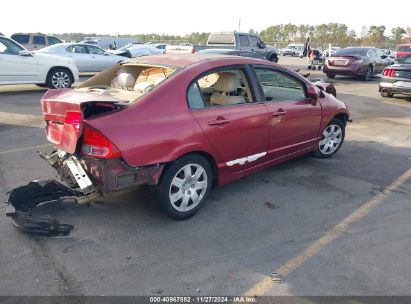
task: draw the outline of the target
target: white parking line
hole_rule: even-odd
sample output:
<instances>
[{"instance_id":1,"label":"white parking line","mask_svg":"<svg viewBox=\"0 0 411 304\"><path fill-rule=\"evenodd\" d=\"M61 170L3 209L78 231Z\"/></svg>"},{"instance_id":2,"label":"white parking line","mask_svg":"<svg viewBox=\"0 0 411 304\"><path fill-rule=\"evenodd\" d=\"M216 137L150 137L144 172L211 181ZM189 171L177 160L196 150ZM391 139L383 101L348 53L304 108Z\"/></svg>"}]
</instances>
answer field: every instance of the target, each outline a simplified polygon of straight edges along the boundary
<instances>
[{"instance_id":1,"label":"white parking line","mask_svg":"<svg viewBox=\"0 0 411 304\"><path fill-rule=\"evenodd\" d=\"M44 126L44 122L42 116L34 115L30 115L17 113L1 112L0 110L0 124L4 124L22 126L39 128L43 128Z\"/></svg>"},{"instance_id":2,"label":"white parking line","mask_svg":"<svg viewBox=\"0 0 411 304\"><path fill-rule=\"evenodd\" d=\"M1 151L0 150L0 155L25 151L36 149L44 148L47 147L51 147L51 144L45 144L43 145L31 146L27 147L12 149Z\"/></svg>"},{"instance_id":3,"label":"white parking line","mask_svg":"<svg viewBox=\"0 0 411 304\"><path fill-rule=\"evenodd\" d=\"M319 252L324 247L343 234L355 223L366 216L371 211L378 206L383 203L386 198L403 184L411 177L411 168L410 168L387 187L384 190L373 197L367 202L335 226L319 239L307 247L299 254L278 268L275 272L279 274L283 278L287 276ZM268 292L275 284L270 276L257 283L244 293L247 296L261 296Z\"/></svg>"}]
</instances>

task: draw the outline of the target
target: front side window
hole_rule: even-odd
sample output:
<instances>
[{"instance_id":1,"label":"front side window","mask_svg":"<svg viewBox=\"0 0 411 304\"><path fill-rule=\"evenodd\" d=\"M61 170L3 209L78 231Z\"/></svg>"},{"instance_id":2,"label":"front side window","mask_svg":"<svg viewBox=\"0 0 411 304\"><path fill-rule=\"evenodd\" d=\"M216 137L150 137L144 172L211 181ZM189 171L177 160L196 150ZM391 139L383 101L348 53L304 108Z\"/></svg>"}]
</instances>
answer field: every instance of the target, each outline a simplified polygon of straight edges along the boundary
<instances>
[{"instance_id":1,"label":"front side window","mask_svg":"<svg viewBox=\"0 0 411 304\"><path fill-rule=\"evenodd\" d=\"M86 46L82 45L74 45L67 48L66 51L70 53L83 54L88 54L88 50L87 50Z\"/></svg>"},{"instance_id":2,"label":"front side window","mask_svg":"<svg viewBox=\"0 0 411 304\"><path fill-rule=\"evenodd\" d=\"M104 50L94 46L88 46L88 47L90 54L104 55L105 53L105 51Z\"/></svg>"},{"instance_id":3,"label":"front side window","mask_svg":"<svg viewBox=\"0 0 411 304\"><path fill-rule=\"evenodd\" d=\"M408 57L404 58L404 59L402 63L407 64L411 64L411 57Z\"/></svg>"},{"instance_id":4,"label":"front side window","mask_svg":"<svg viewBox=\"0 0 411 304\"><path fill-rule=\"evenodd\" d=\"M243 70L239 67L234 69L226 69L219 71L213 71L197 79L196 86L191 86L188 91L188 101L190 108L217 107L252 103L253 99L248 81ZM198 97L198 90L200 93L202 105Z\"/></svg>"},{"instance_id":5,"label":"front side window","mask_svg":"<svg viewBox=\"0 0 411 304\"><path fill-rule=\"evenodd\" d=\"M247 35L239 35L239 42L241 47L245 47L250 46L249 40Z\"/></svg>"},{"instance_id":6,"label":"front side window","mask_svg":"<svg viewBox=\"0 0 411 304\"><path fill-rule=\"evenodd\" d=\"M254 36L250 36L250 43L251 47L258 47L258 45L260 41L260 39L258 37Z\"/></svg>"},{"instance_id":7,"label":"front side window","mask_svg":"<svg viewBox=\"0 0 411 304\"><path fill-rule=\"evenodd\" d=\"M279 102L288 101L294 101L301 100L306 98L304 84L299 81L291 76L282 73L274 70L261 68L255 68L255 72L258 80L260 84L264 95L265 101Z\"/></svg>"},{"instance_id":8,"label":"front side window","mask_svg":"<svg viewBox=\"0 0 411 304\"><path fill-rule=\"evenodd\" d=\"M40 45L46 45L46 40L45 36L33 36L33 44Z\"/></svg>"},{"instance_id":9,"label":"front side window","mask_svg":"<svg viewBox=\"0 0 411 304\"><path fill-rule=\"evenodd\" d=\"M28 44L30 39L30 36L28 35L18 34L14 34L16 35L12 35L11 38L12 39L21 44Z\"/></svg>"},{"instance_id":10,"label":"front side window","mask_svg":"<svg viewBox=\"0 0 411 304\"><path fill-rule=\"evenodd\" d=\"M20 46L10 40L0 37L0 54L11 55L19 55L19 52L23 50Z\"/></svg>"}]
</instances>

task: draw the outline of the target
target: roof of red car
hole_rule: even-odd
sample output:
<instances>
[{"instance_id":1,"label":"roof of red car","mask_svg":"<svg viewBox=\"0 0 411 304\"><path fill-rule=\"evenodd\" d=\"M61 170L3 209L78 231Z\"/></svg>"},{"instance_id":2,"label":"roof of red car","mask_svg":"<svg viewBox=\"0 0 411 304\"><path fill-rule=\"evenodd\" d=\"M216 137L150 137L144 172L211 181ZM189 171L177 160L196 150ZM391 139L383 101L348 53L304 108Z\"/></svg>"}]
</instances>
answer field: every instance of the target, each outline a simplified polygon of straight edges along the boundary
<instances>
[{"instance_id":1,"label":"roof of red car","mask_svg":"<svg viewBox=\"0 0 411 304\"><path fill-rule=\"evenodd\" d=\"M257 62L262 60L244 57L235 56L227 55L216 55L194 54L163 54L165 55L160 55L146 56L129 59L123 63L133 63L154 64L170 66L184 68L190 65L201 62L211 60L228 60L245 62L246 61Z\"/></svg>"}]
</instances>

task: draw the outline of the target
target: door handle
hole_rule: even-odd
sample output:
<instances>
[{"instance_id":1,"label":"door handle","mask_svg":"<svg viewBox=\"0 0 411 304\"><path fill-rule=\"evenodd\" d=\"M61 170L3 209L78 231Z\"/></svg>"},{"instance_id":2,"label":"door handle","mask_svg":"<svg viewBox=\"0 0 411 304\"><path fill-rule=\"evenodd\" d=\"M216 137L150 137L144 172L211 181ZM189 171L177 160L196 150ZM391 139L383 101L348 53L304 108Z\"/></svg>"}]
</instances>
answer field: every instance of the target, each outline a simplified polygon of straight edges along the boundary
<instances>
[{"instance_id":1,"label":"door handle","mask_svg":"<svg viewBox=\"0 0 411 304\"><path fill-rule=\"evenodd\" d=\"M277 112L273 112L271 113L272 117L277 117L286 115L287 112L281 109L280 108Z\"/></svg>"},{"instance_id":2,"label":"door handle","mask_svg":"<svg viewBox=\"0 0 411 304\"><path fill-rule=\"evenodd\" d=\"M217 119L209 121L208 124L208 125L212 126L216 126L221 125L228 124L230 121L222 117L218 117Z\"/></svg>"}]
</instances>

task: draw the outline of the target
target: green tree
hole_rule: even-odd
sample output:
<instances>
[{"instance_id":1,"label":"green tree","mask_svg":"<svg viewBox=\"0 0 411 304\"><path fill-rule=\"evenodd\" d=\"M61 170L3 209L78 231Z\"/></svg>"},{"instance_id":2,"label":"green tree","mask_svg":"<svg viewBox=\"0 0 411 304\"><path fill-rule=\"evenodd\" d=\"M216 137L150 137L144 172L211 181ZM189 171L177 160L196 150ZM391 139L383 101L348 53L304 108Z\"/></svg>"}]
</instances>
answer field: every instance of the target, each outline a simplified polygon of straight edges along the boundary
<instances>
[{"instance_id":1,"label":"green tree","mask_svg":"<svg viewBox=\"0 0 411 304\"><path fill-rule=\"evenodd\" d=\"M401 27L396 27L391 30L393 41L397 44L401 42L403 37L406 33L405 29Z\"/></svg>"}]
</instances>

